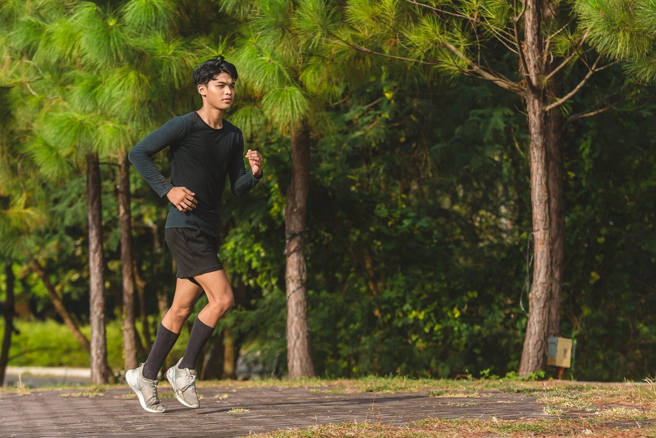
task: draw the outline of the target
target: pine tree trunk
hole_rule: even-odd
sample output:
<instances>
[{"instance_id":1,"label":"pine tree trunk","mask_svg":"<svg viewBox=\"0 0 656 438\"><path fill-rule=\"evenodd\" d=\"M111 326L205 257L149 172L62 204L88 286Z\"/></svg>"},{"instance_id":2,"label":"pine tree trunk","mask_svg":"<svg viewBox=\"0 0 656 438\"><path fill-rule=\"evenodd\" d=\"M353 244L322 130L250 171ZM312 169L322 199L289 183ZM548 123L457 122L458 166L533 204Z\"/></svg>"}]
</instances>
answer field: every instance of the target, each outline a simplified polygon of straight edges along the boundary
<instances>
[{"instance_id":1,"label":"pine tree trunk","mask_svg":"<svg viewBox=\"0 0 656 438\"><path fill-rule=\"evenodd\" d=\"M533 281L529 297L529 312L525 339L519 371L519 376L526 376L545 367L547 358L547 332L549 319L550 289L552 280L549 179L549 172L547 156L545 101L544 92L540 87L541 81L544 74L544 47L540 30L542 2L538 0L527 0L525 4L525 58L531 85L527 86L526 99L530 142L532 219L534 247L534 262Z\"/></svg>"},{"instance_id":2,"label":"pine tree trunk","mask_svg":"<svg viewBox=\"0 0 656 438\"><path fill-rule=\"evenodd\" d=\"M158 307L160 314L160 320L162 320L169 310L168 297L165 290L158 289L156 293L158 302Z\"/></svg>"},{"instance_id":3,"label":"pine tree trunk","mask_svg":"<svg viewBox=\"0 0 656 438\"><path fill-rule=\"evenodd\" d=\"M148 355L152 346L152 342L150 334L150 329L147 314L145 295L145 281L141 277L137 265L136 260L133 260L133 270L134 278L136 283L139 301L140 318L142 325L142 332L144 336L146 352Z\"/></svg>"},{"instance_id":4,"label":"pine tree trunk","mask_svg":"<svg viewBox=\"0 0 656 438\"><path fill-rule=\"evenodd\" d=\"M119 218L121 233L121 244L122 282L123 292L122 296L123 318L124 366L125 370L138 368L137 352L137 335L135 325L134 304L134 293L135 289L133 273L132 232L130 202L129 168L130 164L124 151L119 151L118 161L119 167L119 185L118 190Z\"/></svg>"},{"instance_id":5,"label":"pine tree trunk","mask_svg":"<svg viewBox=\"0 0 656 438\"><path fill-rule=\"evenodd\" d=\"M231 336L229 327L224 330L223 355L223 379L236 379L236 354L235 341L233 337Z\"/></svg>"},{"instance_id":6,"label":"pine tree trunk","mask_svg":"<svg viewBox=\"0 0 656 438\"><path fill-rule=\"evenodd\" d=\"M4 317L5 321L4 328L4 332L2 344L0 351L0 387L3 387L6 368L8 363L12 334L14 330L13 321L15 310L15 299L14 292L15 278L12 269L12 262L10 261L5 264L6 286L6 298L4 304Z\"/></svg>"},{"instance_id":7,"label":"pine tree trunk","mask_svg":"<svg viewBox=\"0 0 656 438\"><path fill-rule=\"evenodd\" d=\"M308 377L315 376L312 360L307 315L306 288L306 258L305 235L307 200L309 190L310 172L310 152L308 128L302 123L293 128L291 140L292 156L292 180L286 194L285 219L286 243L286 269L287 325L288 367L289 378Z\"/></svg>"},{"instance_id":8,"label":"pine tree trunk","mask_svg":"<svg viewBox=\"0 0 656 438\"><path fill-rule=\"evenodd\" d=\"M560 108L555 108L548 112L546 118L547 148L549 176L550 214L551 238L551 260L552 274L550 290L551 294L549 304L549 317L547 335L552 336L560 336L560 322L562 287L562 279L564 263L565 222L564 165L562 151L562 128L563 122ZM562 97L562 74L558 71L547 86L547 97L550 102ZM558 58L551 62L549 69L558 65L562 60Z\"/></svg>"},{"instance_id":9,"label":"pine tree trunk","mask_svg":"<svg viewBox=\"0 0 656 438\"><path fill-rule=\"evenodd\" d=\"M63 304L43 267L35 260L30 260L29 263L30 268L34 271L41 280L45 287L49 297L52 302L55 309L65 324L71 331L80 344L86 351L90 353L91 347L89 342L85 336L81 332L79 328Z\"/></svg>"},{"instance_id":10,"label":"pine tree trunk","mask_svg":"<svg viewBox=\"0 0 656 438\"><path fill-rule=\"evenodd\" d=\"M87 157L87 190L88 212L89 242L90 299L91 347L90 355L91 371L91 383L101 384L109 381L109 368L107 364L107 350L105 324L104 320L105 306L103 270L104 265L103 258L102 213L100 172L98 155L89 153Z\"/></svg>"}]
</instances>

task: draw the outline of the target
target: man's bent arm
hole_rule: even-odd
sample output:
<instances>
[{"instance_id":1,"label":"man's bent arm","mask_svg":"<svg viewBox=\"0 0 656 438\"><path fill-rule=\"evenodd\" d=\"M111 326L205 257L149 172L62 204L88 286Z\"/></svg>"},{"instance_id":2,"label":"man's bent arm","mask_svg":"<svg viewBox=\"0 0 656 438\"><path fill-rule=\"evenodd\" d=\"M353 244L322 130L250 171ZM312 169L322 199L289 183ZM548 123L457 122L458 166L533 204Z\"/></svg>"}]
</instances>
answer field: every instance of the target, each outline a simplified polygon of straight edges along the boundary
<instances>
[{"instance_id":1,"label":"man's bent arm","mask_svg":"<svg viewBox=\"0 0 656 438\"><path fill-rule=\"evenodd\" d=\"M151 157L168 146L177 143L184 137L185 131L185 123L182 117L177 117L168 121L161 127L147 136L132 149L128 156L129 160L158 195L162 197L174 187L162 174L155 165Z\"/></svg>"},{"instance_id":2,"label":"man's bent arm","mask_svg":"<svg viewBox=\"0 0 656 438\"><path fill-rule=\"evenodd\" d=\"M231 160L228 165L228 172L231 184L232 193L237 197L241 197L248 193L263 177L263 173L261 170L259 177L255 177L252 172L252 170L246 172L244 162L244 148L243 137L241 137L235 154L231 158Z\"/></svg>"}]
</instances>

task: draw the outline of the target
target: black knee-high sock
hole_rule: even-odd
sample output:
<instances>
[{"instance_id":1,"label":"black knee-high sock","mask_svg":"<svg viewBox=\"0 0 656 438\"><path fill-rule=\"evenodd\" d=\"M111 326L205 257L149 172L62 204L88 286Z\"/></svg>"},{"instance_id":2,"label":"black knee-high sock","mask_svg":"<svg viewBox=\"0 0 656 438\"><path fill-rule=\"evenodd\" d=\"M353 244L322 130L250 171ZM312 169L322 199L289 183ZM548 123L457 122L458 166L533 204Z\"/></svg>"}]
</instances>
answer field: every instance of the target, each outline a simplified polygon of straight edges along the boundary
<instances>
[{"instance_id":1,"label":"black knee-high sock","mask_svg":"<svg viewBox=\"0 0 656 438\"><path fill-rule=\"evenodd\" d=\"M159 370L179 337L180 335L169 330L160 323L156 334L156 338L150 353L145 363L143 370L143 375L148 379L155 380Z\"/></svg>"},{"instance_id":2,"label":"black knee-high sock","mask_svg":"<svg viewBox=\"0 0 656 438\"><path fill-rule=\"evenodd\" d=\"M197 317L194 323L184 355L182 360L178 366L180 369L185 368L194 369L194 365L199 354L213 332L214 328L206 325Z\"/></svg>"}]
</instances>

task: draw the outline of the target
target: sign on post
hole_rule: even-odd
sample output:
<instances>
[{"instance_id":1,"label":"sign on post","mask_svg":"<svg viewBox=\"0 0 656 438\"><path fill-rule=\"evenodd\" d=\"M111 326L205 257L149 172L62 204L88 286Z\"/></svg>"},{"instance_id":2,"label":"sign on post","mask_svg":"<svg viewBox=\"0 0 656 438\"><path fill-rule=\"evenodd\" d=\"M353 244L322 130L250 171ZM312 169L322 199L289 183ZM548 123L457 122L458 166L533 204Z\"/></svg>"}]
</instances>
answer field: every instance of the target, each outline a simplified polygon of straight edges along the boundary
<instances>
[{"instance_id":1,"label":"sign on post","mask_svg":"<svg viewBox=\"0 0 656 438\"><path fill-rule=\"evenodd\" d=\"M572 350L573 343L571 339L552 336L548 338L548 365L564 368L568 368L571 366Z\"/></svg>"}]
</instances>

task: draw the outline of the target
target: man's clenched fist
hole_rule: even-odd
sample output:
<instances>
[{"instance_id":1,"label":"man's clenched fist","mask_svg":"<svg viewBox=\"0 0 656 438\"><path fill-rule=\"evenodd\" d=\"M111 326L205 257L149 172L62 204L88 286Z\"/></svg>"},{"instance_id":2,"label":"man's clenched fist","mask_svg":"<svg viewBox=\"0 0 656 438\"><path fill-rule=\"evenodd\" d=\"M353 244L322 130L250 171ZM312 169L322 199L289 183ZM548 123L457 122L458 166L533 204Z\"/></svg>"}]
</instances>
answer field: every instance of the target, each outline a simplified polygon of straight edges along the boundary
<instances>
[{"instance_id":1,"label":"man's clenched fist","mask_svg":"<svg viewBox=\"0 0 656 438\"><path fill-rule=\"evenodd\" d=\"M257 151L253 151L249 149L246 154L245 157L249 159L249 163L251 167L253 175L257 177L260 176L263 163L263 158L261 154Z\"/></svg>"}]
</instances>

